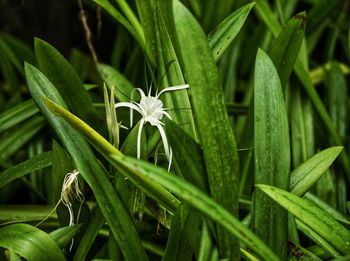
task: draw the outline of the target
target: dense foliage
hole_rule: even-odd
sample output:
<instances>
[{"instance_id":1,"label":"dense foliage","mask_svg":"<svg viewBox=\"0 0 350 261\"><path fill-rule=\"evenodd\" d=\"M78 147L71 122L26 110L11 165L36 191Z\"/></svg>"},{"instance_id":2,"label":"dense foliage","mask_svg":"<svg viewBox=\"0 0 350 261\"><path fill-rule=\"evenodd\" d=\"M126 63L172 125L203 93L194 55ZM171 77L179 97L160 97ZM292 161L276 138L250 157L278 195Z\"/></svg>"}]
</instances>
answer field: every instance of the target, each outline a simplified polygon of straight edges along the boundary
<instances>
[{"instance_id":1,"label":"dense foliage","mask_svg":"<svg viewBox=\"0 0 350 261\"><path fill-rule=\"evenodd\" d=\"M350 179L348 75L350 71L350 2L346 0L255 0L218 1L183 0L88 0L76 2L84 51L71 47L69 56L41 38L34 38L33 48L22 39L5 32L0 33L0 260L165 260L348 260L350 256L350 223L348 193ZM106 46L93 40L102 24L113 22ZM97 11L97 20L88 16Z\"/></svg>"}]
</instances>

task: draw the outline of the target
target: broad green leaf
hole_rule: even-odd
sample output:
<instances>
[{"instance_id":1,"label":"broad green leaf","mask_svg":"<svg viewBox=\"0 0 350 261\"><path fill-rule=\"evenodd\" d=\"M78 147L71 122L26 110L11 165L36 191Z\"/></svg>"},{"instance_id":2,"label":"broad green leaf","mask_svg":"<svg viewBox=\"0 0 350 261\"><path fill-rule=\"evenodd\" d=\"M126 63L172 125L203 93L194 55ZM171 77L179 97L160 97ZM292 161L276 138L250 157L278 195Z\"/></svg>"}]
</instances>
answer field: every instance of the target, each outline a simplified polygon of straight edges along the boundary
<instances>
[{"instance_id":1,"label":"broad green leaf","mask_svg":"<svg viewBox=\"0 0 350 261\"><path fill-rule=\"evenodd\" d=\"M58 246L62 249L67 246L78 231L81 226L82 225L75 225L73 226L69 226L60 228L53 231L49 233L50 237L55 240Z\"/></svg>"},{"instance_id":2,"label":"broad green leaf","mask_svg":"<svg viewBox=\"0 0 350 261\"><path fill-rule=\"evenodd\" d=\"M49 80L37 69L33 65L25 64L25 69L28 86L33 97L42 112L46 117L72 158L76 168L81 174L84 179L90 186L96 198L98 204L120 246L126 260L147 260L145 253L135 227L128 213L109 180L106 172L94 155L90 147L82 136L78 133L67 123L62 119L52 114L45 105L43 99L46 95L63 106L66 106L58 92Z\"/></svg>"},{"instance_id":3,"label":"broad green leaf","mask_svg":"<svg viewBox=\"0 0 350 261\"><path fill-rule=\"evenodd\" d=\"M271 198L296 217L316 232L330 243L334 247L339 251L344 254L350 254L350 231L343 226L334 219L327 213L323 211L310 202L284 190L272 186L259 184L255 186L260 189L265 193Z\"/></svg>"},{"instance_id":4,"label":"broad green leaf","mask_svg":"<svg viewBox=\"0 0 350 261\"><path fill-rule=\"evenodd\" d=\"M35 38L35 51L39 66L41 70L53 84L57 89L69 108L80 117L91 124L95 125L98 123L97 118L96 111L92 103L92 101L89 95L85 89L82 82L72 66L70 64L55 48L46 42L38 38Z\"/></svg>"},{"instance_id":5,"label":"broad green leaf","mask_svg":"<svg viewBox=\"0 0 350 261\"><path fill-rule=\"evenodd\" d=\"M67 111L50 100L46 99L45 101L49 109L58 115L62 117L73 126L81 133L93 144L95 148L99 150L109 162L124 173L128 178L132 178L136 176L154 185L163 186L178 195L193 207L203 212L238 238L258 254L267 258L272 261L279 260L273 252L253 233L236 218L207 195L194 186L180 179L161 168L145 162L124 156L101 136L85 123L78 118ZM180 204L177 202L172 204L176 207Z\"/></svg>"},{"instance_id":6,"label":"broad green leaf","mask_svg":"<svg viewBox=\"0 0 350 261\"><path fill-rule=\"evenodd\" d=\"M39 112L39 110L33 101L31 99L12 107L4 112L0 115L0 133L5 131L19 123L25 120Z\"/></svg>"},{"instance_id":7,"label":"broad green leaf","mask_svg":"<svg viewBox=\"0 0 350 261\"><path fill-rule=\"evenodd\" d=\"M231 14L222 21L213 32L210 33L208 37L208 42L215 60L217 63L223 54L234 40L241 29L250 11L256 3L249 3L240 8Z\"/></svg>"},{"instance_id":8,"label":"broad green leaf","mask_svg":"<svg viewBox=\"0 0 350 261\"><path fill-rule=\"evenodd\" d=\"M45 152L43 153L35 156L31 158L8 169L0 173L0 188L5 185L9 182L25 175L38 170L42 169L51 165L52 163L52 153L50 152Z\"/></svg>"},{"instance_id":9,"label":"broad green leaf","mask_svg":"<svg viewBox=\"0 0 350 261\"><path fill-rule=\"evenodd\" d=\"M342 151L344 147L331 147L320 152L315 155L300 165L291 173L290 182L290 192L295 194L301 196L307 192L330 166Z\"/></svg>"},{"instance_id":10,"label":"broad green leaf","mask_svg":"<svg viewBox=\"0 0 350 261\"><path fill-rule=\"evenodd\" d=\"M6 226L0 228L0 245L1 247L14 250L15 252L29 261L45 261L49 260L56 261L62 261L66 260L62 252L54 240L47 234L41 230L37 228L30 225L24 224L14 224Z\"/></svg>"},{"instance_id":11,"label":"broad green leaf","mask_svg":"<svg viewBox=\"0 0 350 261\"><path fill-rule=\"evenodd\" d=\"M290 159L290 152L288 122L285 104L280 81L276 70L271 60L265 52L259 49L256 58L254 80L254 140L255 172L255 183L273 185L285 189L289 189ZM288 235L287 220L287 212L277 205L263 193L258 190L255 191L254 200L253 217L252 222L254 230L282 259L286 255L287 233Z\"/></svg>"},{"instance_id":12,"label":"broad green leaf","mask_svg":"<svg viewBox=\"0 0 350 261\"><path fill-rule=\"evenodd\" d=\"M11 156L21 147L26 143L32 139L45 125L45 121L43 117L38 115L28 120L19 127L20 128L16 127L15 130L0 138L0 159L5 160Z\"/></svg>"},{"instance_id":13,"label":"broad green leaf","mask_svg":"<svg viewBox=\"0 0 350 261\"><path fill-rule=\"evenodd\" d=\"M204 192L208 192L208 187L206 177L206 173L204 168L203 153L199 145L179 126L175 123L167 119L165 129L169 143L172 148L174 156L174 162L176 167L176 171L182 176L188 181L200 189Z\"/></svg>"},{"instance_id":14,"label":"broad green leaf","mask_svg":"<svg viewBox=\"0 0 350 261\"><path fill-rule=\"evenodd\" d=\"M120 101L129 102L131 98L131 94L135 87L125 78L125 76L112 67L107 65L101 64L99 64L97 68L103 80L104 80L110 90L114 85L115 89L115 94L116 98Z\"/></svg>"},{"instance_id":15,"label":"broad green leaf","mask_svg":"<svg viewBox=\"0 0 350 261\"><path fill-rule=\"evenodd\" d=\"M219 74L205 35L200 26L190 12L177 0L174 4L174 16L177 36L181 51L181 58L190 88L192 107L196 116L197 131L199 135L200 144L203 146L204 157L210 191L213 198L234 215L237 215L239 163L235 140L226 111L223 92L220 83ZM239 260L239 245L237 241L224 230L218 226L217 232L219 251L222 258L227 257L235 260Z\"/></svg>"},{"instance_id":16,"label":"broad green leaf","mask_svg":"<svg viewBox=\"0 0 350 261\"><path fill-rule=\"evenodd\" d=\"M286 25L281 31L277 37L274 41L270 50L269 51L269 55L274 63L279 75L281 81L282 87L285 87L288 81L288 79L294 67L294 65L299 53L304 36L304 34L306 23L306 12L301 12L293 17Z\"/></svg>"}]
</instances>

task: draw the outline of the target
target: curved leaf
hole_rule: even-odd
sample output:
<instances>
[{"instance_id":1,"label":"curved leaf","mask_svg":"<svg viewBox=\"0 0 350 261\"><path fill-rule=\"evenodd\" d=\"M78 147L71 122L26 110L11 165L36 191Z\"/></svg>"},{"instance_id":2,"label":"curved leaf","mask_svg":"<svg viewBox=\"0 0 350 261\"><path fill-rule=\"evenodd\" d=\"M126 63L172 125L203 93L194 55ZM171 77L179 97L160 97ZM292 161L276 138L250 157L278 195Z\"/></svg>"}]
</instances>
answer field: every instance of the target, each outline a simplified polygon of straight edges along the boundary
<instances>
[{"instance_id":1,"label":"curved leaf","mask_svg":"<svg viewBox=\"0 0 350 261\"><path fill-rule=\"evenodd\" d=\"M334 219L327 213L323 211L316 206L312 203L293 194L281 189L272 186L259 184L260 185L255 185L271 198L312 229L325 239L333 246L339 251L344 254L350 254L350 231L343 226Z\"/></svg>"},{"instance_id":2,"label":"curved leaf","mask_svg":"<svg viewBox=\"0 0 350 261\"><path fill-rule=\"evenodd\" d=\"M322 175L330 166L342 151L344 147L337 146L339 147L332 147L324 150L318 153L300 165L291 173L290 182L290 192L300 196L307 192L312 186Z\"/></svg>"},{"instance_id":3,"label":"curved leaf","mask_svg":"<svg viewBox=\"0 0 350 261\"><path fill-rule=\"evenodd\" d=\"M14 250L15 252L29 261L45 261L49 260L56 261L62 261L66 260L62 252L54 240L47 234L41 230L37 228L27 224L15 224L0 228L0 246L6 248Z\"/></svg>"},{"instance_id":4,"label":"curved leaf","mask_svg":"<svg viewBox=\"0 0 350 261\"><path fill-rule=\"evenodd\" d=\"M282 89L278 74L269 56L259 48L256 59L254 81L254 131L255 183L269 184L286 189L289 187L290 161L290 152L288 122ZM254 229L258 235L276 251L282 259L286 255L288 227L287 226L287 212L270 200L265 194L258 190L254 195L254 203L252 224Z\"/></svg>"},{"instance_id":5,"label":"curved leaf","mask_svg":"<svg viewBox=\"0 0 350 261\"><path fill-rule=\"evenodd\" d=\"M223 54L233 41L241 29L249 13L255 4L256 3L249 3L240 8L231 14L222 21L214 31L209 34L208 38L208 42L215 60L216 62L220 59Z\"/></svg>"},{"instance_id":6,"label":"curved leaf","mask_svg":"<svg viewBox=\"0 0 350 261\"><path fill-rule=\"evenodd\" d=\"M232 215L237 215L238 205L238 193L239 163L235 140L225 107L223 92L220 83L219 74L205 35L200 26L191 13L182 5L180 1L174 1L174 16L177 36L181 51L181 59L184 65L184 72L190 87L191 100L193 109L196 116L197 130L203 150L205 163L210 191L214 199L226 208ZM240 251L238 242L222 228L218 227L217 232L219 251L222 258L227 257L233 260L238 260Z\"/></svg>"}]
</instances>

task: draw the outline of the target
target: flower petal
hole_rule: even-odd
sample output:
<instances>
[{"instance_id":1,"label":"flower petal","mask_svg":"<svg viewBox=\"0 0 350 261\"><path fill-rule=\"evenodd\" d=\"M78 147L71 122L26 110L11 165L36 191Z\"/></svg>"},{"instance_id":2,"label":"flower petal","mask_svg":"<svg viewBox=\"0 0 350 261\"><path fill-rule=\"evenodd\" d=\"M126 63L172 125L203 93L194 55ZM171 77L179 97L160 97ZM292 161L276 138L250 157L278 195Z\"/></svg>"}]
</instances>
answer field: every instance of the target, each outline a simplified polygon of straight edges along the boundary
<instances>
[{"instance_id":1,"label":"flower petal","mask_svg":"<svg viewBox=\"0 0 350 261\"><path fill-rule=\"evenodd\" d=\"M142 115L143 114L141 110L137 105L130 102L120 102L116 104L115 103L115 108L123 107L127 107L130 108L130 127L132 127L133 121L133 113L132 111L133 109L137 111Z\"/></svg>"},{"instance_id":2,"label":"flower petal","mask_svg":"<svg viewBox=\"0 0 350 261\"><path fill-rule=\"evenodd\" d=\"M144 124L144 120L143 118L140 120L137 139L137 159L140 159L141 153L141 139L142 129Z\"/></svg>"},{"instance_id":3,"label":"flower petal","mask_svg":"<svg viewBox=\"0 0 350 261\"><path fill-rule=\"evenodd\" d=\"M170 160L170 149L167 139L165 132L162 126L161 125L157 125L157 127L159 131L163 142L164 148L165 153L168 160L169 162Z\"/></svg>"},{"instance_id":4,"label":"flower petal","mask_svg":"<svg viewBox=\"0 0 350 261\"><path fill-rule=\"evenodd\" d=\"M165 93L163 92L172 91L186 89L190 87L188 84L184 84L184 85L173 86L165 88L159 92L159 94L155 97L159 98L161 94Z\"/></svg>"}]
</instances>

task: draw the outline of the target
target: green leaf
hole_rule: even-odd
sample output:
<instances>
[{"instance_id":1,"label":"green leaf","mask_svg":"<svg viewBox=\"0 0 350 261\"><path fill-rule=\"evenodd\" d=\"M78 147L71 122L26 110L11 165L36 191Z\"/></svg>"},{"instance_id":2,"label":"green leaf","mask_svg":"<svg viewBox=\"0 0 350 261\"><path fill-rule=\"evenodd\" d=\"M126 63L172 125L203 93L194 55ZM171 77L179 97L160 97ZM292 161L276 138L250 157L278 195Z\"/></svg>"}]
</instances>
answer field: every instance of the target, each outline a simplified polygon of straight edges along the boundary
<instances>
[{"instance_id":1,"label":"green leaf","mask_svg":"<svg viewBox=\"0 0 350 261\"><path fill-rule=\"evenodd\" d=\"M105 223L105 221L106 221L100 209L97 205L92 211L90 222L88 224L83 235L80 240L79 244L76 250L74 255L73 260L74 261L86 260L86 257L98 234L98 233L102 227Z\"/></svg>"},{"instance_id":2,"label":"green leaf","mask_svg":"<svg viewBox=\"0 0 350 261\"><path fill-rule=\"evenodd\" d=\"M320 152L315 155L300 165L291 173L290 182L290 192L295 194L301 196L309 190L315 183L325 172L339 155L343 149L343 147L331 147Z\"/></svg>"},{"instance_id":3,"label":"green leaf","mask_svg":"<svg viewBox=\"0 0 350 261\"><path fill-rule=\"evenodd\" d=\"M19 123L25 120L39 112L39 110L33 101L31 99L12 107L4 112L0 115L0 133L5 131Z\"/></svg>"},{"instance_id":4,"label":"green leaf","mask_svg":"<svg viewBox=\"0 0 350 261\"><path fill-rule=\"evenodd\" d=\"M290 159L290 152L288 122L282 89L278 74L269 56L259 48L256 59L254 81L254 131L255 183L269 184L285 189L289 189ZM286 255L285 251L287 242L287 213L277 205L270 200L265 194L258 190L254 194L254 208L252 224L255 231L282 259Z\"/></svg>"},{"instance_id":5,"label":"green leaf","mask_svg":"<svg viewBox=\"0 0 350 261\"><path fill-rule=\"evenodd\" d=\"M181 59L184 65L184 69L190 88L192 107L196 116L197 130L201 144L203 148L205 164L209 183L210 192L214 199L228 209L232 214L237 215L238 195L239 162L235 139L228 118L224 101L224 97L220 82L218 71L215 63L205 35L200 26L190 12L177 0L174 4L174 16L177 36L181 51ZM227 257L235 260L239 260L239 243L220 227L218 227L217 231L219 251L221 257Z\"/></svg>"},{"instance_id":6,"label":"green leaf","mask_svg":"<svg viewBox=\"0 0 350 261\"><path fill-rule=\"evenodd\" d=\"M172 219L171 226L165 252L163 256L162 261L175 261L179 260L186 261L191 261L197 245L199 241L200 237L199 227L201 223L201 217L198 212L194 212L188 204L185 204L178 207Z\"/></svg>"},{"instance_id":7,"label":"green leaf","mask_svg":"<svg viewBox=\"0 0 350 261\"><path fill-rule=\"evenodd\" d=\"M288 81L288 79L294 67L294 65L299 53L304 36L304 34L306 23L306 11L299 13L289 20L285 27L281 31L277 37L274 41L270 50L269 55L274 64L278 71L282 86L285 87Z\"/></svg>"},{"instance_id":8,"label":"green leaf","mask_svg":"<svg viewBox=\"0 0 350 261\"><path fill-rule=\"evenodd\" d=\"M41 71L44 73L57 89L69 108L80 117L91 124L96 125L97 123L97 115L91 99L82 82L69 62L52 46L46 42L38 38L35 38L35 52Z\"/></svg>"},{"instance_id":9,"label":"green leaf","mask_svg":"<svg viewBox=\"0 0 350 261\"><path fill-rule=\"evenodd\" d=\"M288 245L289 251L288 255L289 257L289 261L297 260L300 261L321 261L321 259L316 256L316 255L304 248L291 242L289 242Z\"/></svg>"},{"instance_id":10,"label":"green leaf","mask_svg":"<svg viewBox=\"0 0 350 261\"><path fill-rule=\"evenodd\" d=\"M129 102L131 98L131 94L134 89L135 88L131 82L130 83L126 77L122 74L112 67L107 65L101 64L100 63L97 67L100 74L103 80L106 82L107 86L110 90L114 85L115 89L115 95L118 100L124 102Z\"/></svg>"},{"instance_id":11,"label":"green leaf","mask_svg":"<svg viewBox=\"0 0 350 261\"><path fill-rule=\"evenodd\" d=\"M179 126L171 120L165 121L166 127L165 128L169 144L172 148L174 156L174 162L176 166L176 172L178 172L180 176L182 176L188 181L199 188L204 192L208 192L208 187L206 177L206 173L204 168L203 153L199 145Z\"/></svg>"},{"instance_id":12,"label":"green leaf","mask_svg":"<svg viewBox=\"0 0 350 261\"><path fill-rule=\"evenodd\" d=\"M348 132L348 123L347 125L348 119L348 90L347 81L345 76L342 71L339 62L331 62L330 69L327 73L327 81L328 93L329 109L331 118L340 138L343 143L345 143Z\"/></svg>"},{"instance_id":13,"label":"green leaf","mask_svg":"<svg viewBox=\"0 0 350 261\"><path fill-rule=\"evenodd\" d=\"M0 173L0 188L7 184L9 182L25 175L44 168L50 166L52 163L52 153L50 152L44 152L44 153L34 156L29 159L10 168Z\"/></svg>"},{"instance_id":14,"label":"green leaf","mask_svg":"<svg viewBox=\"0 0 350 261\"><path fill-rule=\"evenodd\" d=\"M350 231L348 230L334 219L328 214L317 207L312 203L293 194L281 189L272 186L259 184L255 186L260 189L265 193L271 198L312 229L325 239L333 246L339 251L344 254L350 253Z\"/></svg>"},{"instance_id":15,"label":"green leaf","mask_svg":"<svg viewBox=\"0 0 350 261\"><path fill-rule=\"evenodd\" d=\"M26 143L32 139L45 125L45 121L43 117L38 115L28 120L24 123L11 132L7 135L1 137L0 142L0 159L5 160L11 156L21 147Z\"/></svg>"},{"instance_id":16,"label":"green leaf","mask_svg":"<svg viewBox=\"0 0 350 261\"><path fill-rule=\"evenodd\" d=\"M0 246L6 248L14 250L15 252L29 261L45 261L49 260L56 261L62 261L66 260L62 252L54 240L47 234L41 230L37 228L30 225L24 224L14 224L0 228Z\"/></svg>"},{"instance_id":17,"label":"green leaf","mask_svg":"<svg viewBox=\"0 0 350 261\"><path fill-rule=\"evenodd\" d=\"M113 187L109 180L105 170L95 156L86 141L67 123L62 119L52 114L45 105L43 99L46 95L63 106L66 106L58 92L49 80L37 69L31 65L25 63L25 69L28 86L33 97L42 112L46 117L72 158L76 168L89 185L94 193L96 200L112 231L120 246L126 260L147 260L145 253L135 227L128 213Z\"/></svg>"},{"instance_id":18,"label":"green leaf","mask_svg":"<svg viewBox=\"0 0 350 261\"><path fill-rule=\"evenodd\" d=\"M144 162L121 155L119 151L109 143L100 135L85 123L78 118L46 98L46 103L49 109L63 118L88 138L89 142L93 144L95 148L99 150L109 162L123 172L129 178L137 177L155 186L163 186L180 196L185 201L195 208L201 211L207 215L212 219L224 227L243 242L248 245L251 249L260 255L265 257L272 261L279 260L273 252L253 233L236 218L207 195L194 186L170 174L165 170L159 167L153 166L152 164ZM180 204L177 202L173 202L175 209Z\"/></svg>"},{"instance_id":19,"label":"green leaf","mask_svg":"<svg viewBox=\"0 0 350 261\"><path fill-rule=\"evenodd\" d=\"M215 62L218 62L223 54L234 40L241 29L243 27L244 23L255 3L249 3L238 9L223 20L217 27L214 31L209 34L208 38L208 42L214 57Z\"/></svg>"},{"instance_id":20,"label":"green leaf","mask_svg":"<svg viewBox=\"0 0 350 261\"><path fill-rule=\"evenodd\" d=\"M82 225L75 225L73 226L69 226L60 228L53 231L49 233L50 237L55 240L58 246L62 249L67 246L78 231L81 226Z\"/></svg>"}]
</instances>

